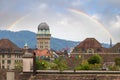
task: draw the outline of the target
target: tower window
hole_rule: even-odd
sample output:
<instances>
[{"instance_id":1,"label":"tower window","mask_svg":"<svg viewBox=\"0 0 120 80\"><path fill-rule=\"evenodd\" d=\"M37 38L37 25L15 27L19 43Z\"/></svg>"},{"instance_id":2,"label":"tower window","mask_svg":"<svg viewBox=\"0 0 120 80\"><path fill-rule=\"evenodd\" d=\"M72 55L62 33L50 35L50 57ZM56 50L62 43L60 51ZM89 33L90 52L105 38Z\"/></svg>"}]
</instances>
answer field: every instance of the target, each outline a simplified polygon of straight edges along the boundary
<instances>
[{"instance_id":1,"label":"tower window","mask_svg":"<svg viewBox=\"0 0 120 80\"><path fill-rule=\"evenodd\" d=\"M48 42L45 42L45 44L48 44Z\"/></svg>"},{"instance_id":2,"label":"tower window","mask_svg":"<svg viewBox=\"0 0 120 80\"><path fill-rule=\"evenodd\" d=\"M43 46L40 46L40 48L43 48Z\"/></svg>"}]
</instances>

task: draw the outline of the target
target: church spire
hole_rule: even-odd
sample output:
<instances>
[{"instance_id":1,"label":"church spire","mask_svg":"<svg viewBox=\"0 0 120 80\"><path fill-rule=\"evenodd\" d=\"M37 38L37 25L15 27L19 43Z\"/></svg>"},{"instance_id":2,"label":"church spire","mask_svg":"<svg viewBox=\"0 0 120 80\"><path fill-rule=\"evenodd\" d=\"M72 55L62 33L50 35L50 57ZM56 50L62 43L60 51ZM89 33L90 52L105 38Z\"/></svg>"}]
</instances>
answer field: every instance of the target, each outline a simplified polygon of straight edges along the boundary
<instances>
[{"instance_id":1,"label":"church spire","mask_svg":"<svg viewBox=\"0 0 120 80\"><path fill-rule=\"evenodd\" d=\"M110 37L110 49L112 46L112 39Z\"/></svg>"},{"instance_id":2,"label":"church spire","mask_svg":"<svg viewBox=\"0 0 120 80\"><path fill-rule=\"evenodd\" d=\"M28 49L28 46L27 41L24 46L24 49Z\"/></svg>"}]
</instances>

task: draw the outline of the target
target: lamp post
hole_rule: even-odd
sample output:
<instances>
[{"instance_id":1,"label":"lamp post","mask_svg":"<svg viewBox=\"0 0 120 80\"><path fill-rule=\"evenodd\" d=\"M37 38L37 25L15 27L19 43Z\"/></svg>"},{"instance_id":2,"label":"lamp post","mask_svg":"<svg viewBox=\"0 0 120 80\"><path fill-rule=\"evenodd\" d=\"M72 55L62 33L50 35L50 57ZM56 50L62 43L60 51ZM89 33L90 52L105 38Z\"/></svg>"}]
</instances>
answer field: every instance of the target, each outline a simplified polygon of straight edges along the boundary
<instances>
[{"instance_id":1,"label":"lamp post","mask_svg":"<svg viewBox=\"0 0 120 80\"><path fill-rule=\"evenodd\" d=\"M34 51L33 56L33 75L36 75L36 53Z\"/></svg>"}]
</instances>

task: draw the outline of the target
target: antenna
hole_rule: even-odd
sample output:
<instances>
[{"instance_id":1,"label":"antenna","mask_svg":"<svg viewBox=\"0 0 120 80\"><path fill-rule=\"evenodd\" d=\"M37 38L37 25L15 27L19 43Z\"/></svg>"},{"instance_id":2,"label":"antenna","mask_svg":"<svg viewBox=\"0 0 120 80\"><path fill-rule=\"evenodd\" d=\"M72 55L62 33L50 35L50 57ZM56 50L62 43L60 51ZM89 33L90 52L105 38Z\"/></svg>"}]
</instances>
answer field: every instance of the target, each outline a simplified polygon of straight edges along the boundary
<instances>
[{"instance_id":1,"label":"antenna","mask_svg":"<svg viewBox=\"0 0 120 80\"><path fill-rule=\"evenodd\" d=\"M112 39L110 37L110 49L112 46Z\"/></svg>"}]
</instances>

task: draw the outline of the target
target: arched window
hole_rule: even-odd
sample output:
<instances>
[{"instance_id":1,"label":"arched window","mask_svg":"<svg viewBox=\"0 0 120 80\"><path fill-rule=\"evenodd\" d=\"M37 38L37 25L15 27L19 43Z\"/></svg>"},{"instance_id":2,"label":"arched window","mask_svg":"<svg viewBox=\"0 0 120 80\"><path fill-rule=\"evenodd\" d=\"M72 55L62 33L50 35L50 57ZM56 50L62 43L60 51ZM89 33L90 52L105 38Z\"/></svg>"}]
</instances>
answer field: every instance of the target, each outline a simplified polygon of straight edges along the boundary
<instances>
[{"instance_id":1,"label":"arched window","mask_svg":"<svg viewBox=\"0 0 120 80\"><path fill-rule=\"evenodd\" d=\"M94 49L90 48L91 49L87 49L87 53L94 53Z\"/></svg>"}]
</instances>

